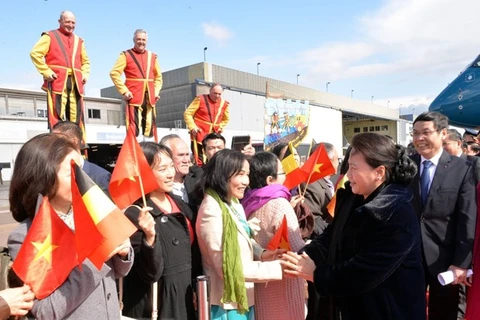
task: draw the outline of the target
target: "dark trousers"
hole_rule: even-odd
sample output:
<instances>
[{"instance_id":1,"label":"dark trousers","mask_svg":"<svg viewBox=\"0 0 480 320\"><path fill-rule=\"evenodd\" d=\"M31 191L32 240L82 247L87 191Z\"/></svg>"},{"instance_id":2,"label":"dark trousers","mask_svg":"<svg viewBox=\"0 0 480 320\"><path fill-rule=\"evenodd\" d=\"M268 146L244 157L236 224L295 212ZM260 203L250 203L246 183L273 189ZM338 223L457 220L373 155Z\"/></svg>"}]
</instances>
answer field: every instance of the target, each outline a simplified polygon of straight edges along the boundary
<instances>
[{"instance_id":1,"label":"dark trousers","mask_svg":"<svg viewBox=\"0 0 480 320\"><path fill-rule=\"evenodd\" d=\"M442 286L439 282L436 275L431 275L427 266L424 265L426 285L429 287L428 316L429 320L451 320L464 319L466 307L466 292L465 285L462 284L458 285L450 285Z\"/></svg>"}]
</instances>

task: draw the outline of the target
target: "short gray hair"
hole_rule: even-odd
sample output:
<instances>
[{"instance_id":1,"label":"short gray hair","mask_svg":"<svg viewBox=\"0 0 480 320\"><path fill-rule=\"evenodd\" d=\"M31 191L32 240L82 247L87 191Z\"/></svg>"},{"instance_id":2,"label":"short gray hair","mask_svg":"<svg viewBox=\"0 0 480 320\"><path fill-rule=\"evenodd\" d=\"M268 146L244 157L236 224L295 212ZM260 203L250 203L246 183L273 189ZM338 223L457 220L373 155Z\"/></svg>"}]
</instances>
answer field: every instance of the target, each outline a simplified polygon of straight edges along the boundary
<instances>
[{"instance_id":1,"label":"short gray hair","mask_svg":"<svg viewBox=\"0 0 480 320\"><path fill-rule=\"evenodd\" d=\"M133 36L133 40L135 40L137 34L142 33L144 33L148 36L147 30L146 32L144 29L136 29Z\"/></svg>"}]
</instances>

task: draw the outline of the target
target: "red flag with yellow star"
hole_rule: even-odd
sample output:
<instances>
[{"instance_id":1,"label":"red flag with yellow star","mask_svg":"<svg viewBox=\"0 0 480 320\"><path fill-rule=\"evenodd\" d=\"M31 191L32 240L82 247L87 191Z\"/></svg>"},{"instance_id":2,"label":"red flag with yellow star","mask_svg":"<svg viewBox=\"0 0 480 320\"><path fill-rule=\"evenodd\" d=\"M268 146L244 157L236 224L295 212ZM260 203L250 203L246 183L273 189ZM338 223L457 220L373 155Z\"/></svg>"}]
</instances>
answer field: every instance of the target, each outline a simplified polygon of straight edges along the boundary
<instances>
[{"instance_id":1,"label":"red flag with yellow star","mask_svg":"<svg viewBox=\"0 0 480 320\"><path fill-rule=\"evenodd\" d=\"M75 238L74 234L55 212L46 197L44 197L26 236L18 254L13 263L12 267L18 277L31 287L37 299L42 299L48 296L60 286L67 278L71 271L77 264L77 259L75 247Z\"/></svg>"},{"instance_id":2,"label":"red flag with yellow star","mask_svg":"<svg viewBox=\"0 0 480 320\"><path fill-rule=\"evenodd\" d=\"M137 141L135 136L132 130L128 130L124 143L121 149L110 181L109 188L110 195L117 206L122 210L133 203L142 196L158 188L158 184L152 170L149 165L140 146Z\"/></svg>"},{"instance_id":3,"label":"red flag with yellow star","mask_svg":"<svg viewBox=\"0 0 480 320\"><path fill-rule=\"evenodd\" d=\"M325 149L322 143L312 154L305 163L300 169L306 177L307 184L312 183L320 179L335 173L335 169L332 164Z\"/></svg>"},{"instance_id":4,"label":"red flag with yellow star","mask_svg":"<svg viewBox=\"0 0 480 320\"><path fill-rule=\"evenodd\" d=\"M291 251L291 247L289 242L288 231L288 227L286 217L285 215L279 227L274 235L271 239L267 246L266 250L287 249L285 250Z\"/></svg>"}]
</instances>

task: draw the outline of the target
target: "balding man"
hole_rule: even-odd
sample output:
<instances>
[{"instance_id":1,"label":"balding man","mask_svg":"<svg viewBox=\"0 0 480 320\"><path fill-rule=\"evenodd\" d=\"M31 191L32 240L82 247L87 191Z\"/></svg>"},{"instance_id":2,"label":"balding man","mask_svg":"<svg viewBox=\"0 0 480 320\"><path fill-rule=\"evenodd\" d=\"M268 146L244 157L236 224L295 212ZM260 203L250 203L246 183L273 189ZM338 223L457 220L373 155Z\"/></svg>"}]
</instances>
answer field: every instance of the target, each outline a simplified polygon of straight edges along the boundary
<instances>
[{"instance_id":1,"label":"balding man","mask_svg":"<svg viewBox=\"0 0 480 320\"><path fill-rule=\"evenodd\" d=\"M48 128L51 130L56 123L60 121L70 121L76 123L81 129L84 140L86 138L85 131L83 99L84 90L84 86L90 74L90 64L83 40L74 34L76 23L76 19L73 13L69 11L63 11L60 16L58 29L42 33L40 40L35 44L30 54L32 61L39 73L43 76L44 82L42 89L47 92L48 122Z\"/></svg>"},{"instance_id":2,"label":"balding man","mask_svg":"<svg viewBox=\"0 0 480 320\"><path fill-rule=\"evenodd\" d=\"M117 90L123 97L126 102L126 122L127 132L131 126L137 137L140 132L140 125L145 137L153 137L157 142L156 125L156 112L155 107L156 103L160 98L160 93L163 83L162 75L156 54L146 49L148 39L148 35L146 31L138 28L134 33L133 39L134 47L121 53L110 73L110 76ZM125 73L125 83L121 77L122 73Z\"/></svg>"},{"instance_id":3,"label":"balding man","mask_svg":"<svg viewBox=\"0 0 480 320\"><path fill-rule=\"evenodd\" d=\"M204 163L203 154L202 142L206 135L213 132L218 133L222 133L223 130L228 123L230 118L229 111L229 102L223 99L222 98L223 89L221 85L217 83L211 87L208 96L207 94L196 97L185 111L184 114L184 119L191 136L191 147L195 157L196 164L200 166Z\"/></svg>"},{"instance_id":4,"label":"balding man","mask_svg":"<svg viewBox=\"0 0 480 320\"><path fill-rule=\"evenodd\" d=\"M198 192L197 184L203 173L202 169L197 166L191 166L190 159L190 151L186 142L179 136L175 134L170 134L162 138L159 143L168 147L171 149L173 157L173 161L176 172L174 178L174 187L172 193L181 197L183 201L189 205L194 213L196 214L197 211L202 199Z\"/></svg>"}]
</instances>

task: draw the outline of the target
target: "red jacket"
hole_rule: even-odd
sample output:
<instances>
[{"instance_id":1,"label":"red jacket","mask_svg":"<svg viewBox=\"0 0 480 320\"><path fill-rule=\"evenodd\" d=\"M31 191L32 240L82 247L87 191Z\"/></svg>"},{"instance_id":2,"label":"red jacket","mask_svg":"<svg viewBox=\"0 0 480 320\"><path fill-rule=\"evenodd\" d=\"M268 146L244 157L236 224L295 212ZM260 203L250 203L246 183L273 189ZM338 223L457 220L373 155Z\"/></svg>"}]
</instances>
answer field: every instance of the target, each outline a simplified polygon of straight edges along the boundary
<instances>
[{"instance_id":1,"label":"red jacket","mask_svg":"<svg viewBox=\"0 0 480 320\"><path fill-rule=\"evenodd\" d=\"M131 49L123 52L125 53L127 63L124 71L126 79L125 84L129 90L133 94L133 98L128 102L132 106L141 106L144 101L145 92L148 91L149 103L151 106L155 106L155 90L154 83L155 77L154 72L157 56L150 51L147 50L143 53L138 53ZM135 59L131 56L135 56Z\"/></svg>"}]
</instances>

